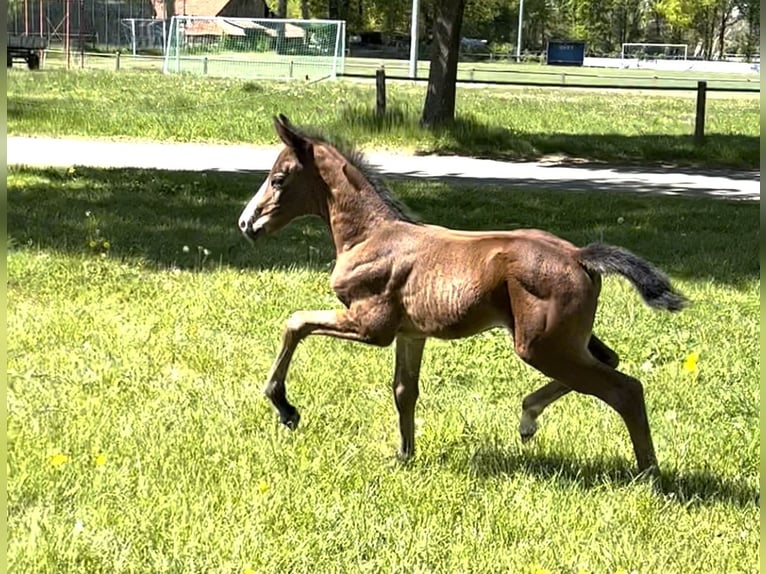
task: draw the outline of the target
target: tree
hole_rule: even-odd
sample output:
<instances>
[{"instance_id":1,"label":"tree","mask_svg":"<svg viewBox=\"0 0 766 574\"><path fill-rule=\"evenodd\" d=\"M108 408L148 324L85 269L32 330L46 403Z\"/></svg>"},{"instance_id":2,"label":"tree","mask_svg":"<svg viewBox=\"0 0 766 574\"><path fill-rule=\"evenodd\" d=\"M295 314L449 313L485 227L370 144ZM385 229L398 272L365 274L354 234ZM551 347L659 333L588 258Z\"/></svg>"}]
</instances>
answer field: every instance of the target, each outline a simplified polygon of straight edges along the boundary
<instances>
[{"instance_id":1,"label":"tree","mask_svg":"<svg viewBox=\"0 0 766 574\"><path fill-rule=\"evenodd\" d=\"M739 11L745 18L747 28L746 33L746 39L744 47L744 51L747 61L750 61L756 47L758 46L760 38L760 0L738 0L736 4Z\"/></svg>"},{"instance_id":2,"label":"tree","mask_svg":"<svg viewBox=\"0 0 766 574\"><path fill-rule=\"evenodd\" d=\"M448 123L454 120L456 90L457 68L460 46L462 23L465 5L465 0L445 0L435 3L435 8L433 24L433 36L427 93L421 120L422 125L432 127Z\"/></svg>"}]
</instances>

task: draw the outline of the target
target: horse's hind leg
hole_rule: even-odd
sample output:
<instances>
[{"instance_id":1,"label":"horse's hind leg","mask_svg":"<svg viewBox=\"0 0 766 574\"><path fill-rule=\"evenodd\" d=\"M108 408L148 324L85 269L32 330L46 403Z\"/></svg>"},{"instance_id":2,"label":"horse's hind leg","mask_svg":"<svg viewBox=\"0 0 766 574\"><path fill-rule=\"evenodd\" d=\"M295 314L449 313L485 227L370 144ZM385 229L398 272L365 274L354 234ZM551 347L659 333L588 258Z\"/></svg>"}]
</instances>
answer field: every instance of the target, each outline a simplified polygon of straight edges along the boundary
<instances>
[{"instance_id":1,"label":"horse's hind leg","mask_svg":"<svg viewBox=\"0 0 766 574\"><path fill-rule=\"evenodd\" d=\"M571 391L570 387L556 380L552 380L547 384L526 396L522 402L522 412L519 429L522 442L526 442L532 438L538 429L537 419L548 406ZM587 348L596 359L615 369L619 363L619 355L594 335L591 335Z\"/></svg>"},{"instance_id":2,"label":"horse's hind leg","mask_svg":"<svg viewBox=\"0 0 766 574\"><path fill-rule=\"evenodd\" d=\"M547 384L526 396L522 402L522 413L519 425L519 431L522 442L527 442L533 437L538 428L537 418L543 411L548 406L571 391L571 388L556 380L552 380Z\"/></svg>"},{"instance_id":3,"label":"horse's hind leg","mask_svg":"<svg viewBox=\"0 0 766 574\"><path fill-rule=\"evenodd\" d=\"M419 394L419 376L425 339L411 339L399 336L396 340L396 349L393 388L395 403L398 411L401 442L399 453L400 458L406 460L414 454L415 440L415 428L414 417L415 407Z\"/></svg>"},{"instance_id":4,"label":"horse's hind leg","mask_svg":"<svg viewBox=\"0 0 766 574\"><path fill-rule=\"evenodd\" d=\"M657 463L646 411L643 389L641 382L597 360L589 353L583 351L561 354L541 349L537 349L523 358L529 363L544 373L555 378L576 391L598 397L614 409L621 417L628 428L639 471L657 470Z\"/></svg>"}]
</instances>

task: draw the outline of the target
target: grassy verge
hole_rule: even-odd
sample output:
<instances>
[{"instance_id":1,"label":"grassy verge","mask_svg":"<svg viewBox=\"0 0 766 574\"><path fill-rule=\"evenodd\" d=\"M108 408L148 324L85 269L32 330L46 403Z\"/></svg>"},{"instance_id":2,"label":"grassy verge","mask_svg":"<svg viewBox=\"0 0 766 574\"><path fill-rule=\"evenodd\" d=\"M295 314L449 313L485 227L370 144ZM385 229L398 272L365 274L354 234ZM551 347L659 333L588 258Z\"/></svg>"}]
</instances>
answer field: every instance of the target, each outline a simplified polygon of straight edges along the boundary
<instances>
[{"instance_id":1,"label":"grassy verge","mask_svg":"<svg viewBox=\"0 0 766 574\"><path fill-rule=\"evenodd\" d=\"M682 88L694 88L698 80L706 80L709 88L734 88L757 89L761 78L758 73L743 74L643 69L611 69L586 67L554 66L497 60L493 61L464 61L458 63L458 80L551 83L577 83L595 86L626 85L643 87L670 86ZM280 62L283 66L283 76L288 77L291 64L299 66L301 62L311 62L311 58L276 55L272 53L212 53L208 54L208 73L216 76L216 69L224 68L224 75L232 75L233 69L225 70L225 61L235 60L245 62L252 61L254 69L258 62L272 66ZM409 76L409 60L366 57L351 57L344 60L342 72L353 74L363 74L374 77L376 68L384 66L389 76ZM84 68L90 70L116 70L116 57L115 50L98 52L71 53L69 65L72 69ZM162 71L164 58L160 55L138 55L134 57L129 52L120 54L120 70L145 70ZM44 65L45 69L59 69L66 68L67 63L64 51L48 50ZM190 57L184 55L184 69L202 69L201 55ZM427 78L431 62L422 58L418 63L418 78ZM312 70L310 66L304 69L314 80L328 73ZM235 70L238 77L246 77L248 70L241 67ZM302 78L295 68L293 77Z\"/></svg>"},{"instance_id":2,"label":"grassy verge","mask_svg":"<svg viewBox=\"0 0 766 574\"><path fill-rule=\"evenodd\" d=\"M270 118L277 113L285 113L298 123L307 123L363 145L407 149L423 153L455 153L507 159L533 159L553 154L599 161L690 164L755 168L759 165L760 107L757 97L708 99L705 145L697 146L693 142L695 100L685 95L658 95L651 93L573 91L558 89L460 89L458 93L458 119L453 126L433 132L418 126L425 87L391 83L388 89L388 114L380 119L374 113L375 90L371 85L340 82L315 84L254 82L187 76L164 76L153 73L74 72L52 71L35 74L12 69L8 75L8 134L42 135L273 144L275 140Z\"/></svg>"},{"instance_id":3,"label":"grassy verge","mask_svg":"<svg viewBox=\"0 0 766 574\"><path fill-rule=\"evenodd\" d=\"M293 309L336 306L327 282L332 255L327 237L317 223L304 220L251 248L234 227L241 205L253 192L254 175L194 174L132 170L40 170L11 168L8 180L9 508L9 563L18 572L520 572L754 572L758 568L759 520L754 500L758 487L759 435L758 343L759 315L758 206L715 200L457 187L425 182L396 181L392 189L426 220L467 228L544 227L580 243L599 238L631 248L666 269L695 305L678 316L649 312L623 280L605 280L597 333L622 355L624 370L644 380L653 432L664 475L658 487L630 480L634 460L623 424L602 405L587 397L569 396L546 412L534 443L522 447L516 433L520 399L545 381L513 356L506 334L494 332L457 342L430 342L427 348L418 414L418 455L410 466L395 463L396 419L389 388L391 352L322 338L308 339L297 351L287 391L303 413L302 427L293 434L280 427L259 389L277 347L283 321Z\"/></svg>"}]
</instances>

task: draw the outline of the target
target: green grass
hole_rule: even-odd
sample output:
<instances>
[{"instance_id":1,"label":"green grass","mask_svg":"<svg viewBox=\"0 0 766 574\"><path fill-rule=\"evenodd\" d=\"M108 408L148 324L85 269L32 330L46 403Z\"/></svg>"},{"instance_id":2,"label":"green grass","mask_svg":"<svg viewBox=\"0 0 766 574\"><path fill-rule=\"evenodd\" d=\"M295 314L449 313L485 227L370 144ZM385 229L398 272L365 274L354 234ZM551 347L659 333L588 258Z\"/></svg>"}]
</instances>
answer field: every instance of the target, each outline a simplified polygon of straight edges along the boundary
<instances>
[{"instance_id":1,"label":"green grass","mask_svg":"<svg viewBox=\"0 0 766 574\"><path fill-rule=\"evenodd\" d=\"M500 61L463 61L458 64L458 80L521 82L552 84L569 83L595 86L626 85L650 88L659 86L694 88L699 80L707 81L710 88L759 89L760 74L709 73L693 71L675 71L644 69L613 69L546 65ZM232 75L262 77L263 71L252 68L227 66L226 61L254 62L277 67L285 78L290 77L290 65L293 64L292 77L302 79L306 73L313 79L327 76L330 57L283 56L272 53L212 53L208 54L208 73L212 75ZM373 77L377 68L384 66L389 76L409 76L409 61L400 59L348 57L344 59L342 71L349 74L363 74ZM114 70L116 63L115 50L107 52L85 53L82 60L79 53L71 53L70 67L94 70ZM148 70L161 71L163 67L163 56L139 55L134 57L129 53L121 53L120 68L124 70ZM66 67L65 52L50 49L46 54L45 69L60 69ZM193 57L183 56L182 70L203 73L202 54ZM418 65L418 78L427 78L430 66L429 60L419 60ZM318 71L310 69L312 60L318 64Z\"/></svg>"},{"instance_id":2,"label":"green grass","mask_svg":"<svg viewBox=\"0 0 766 574\"><path fill-rule=\"evenodd\" d=\"M507 159L534 159L552 155L607 162L681 164L754 168L759 167L760 107L757 97L708 98L705 145L693 144L695 100L687 95L531 88L458 89L458 118L454 125L432 132L418 126L426 86L391 83L388 88L388 114L380 119L374 114L375 88L365 83L340 82L312 84L296 83L252 82L189 76L167 76L146 72L119 73L46 71L36 74L14 69L8 72L8 135L38 135L275 144L272 115L284 112L297 123L306 123L368 147L407 149L421 153L455 153Z\"/></svg>"},{"instance_id":3,"label":"green grass","mask_svg":"<svg viewBox=\"0 0 766 574\"><path fill-rule=\"evenodd\" d=\"M238 235L236 217L263 174L195 174L134 170L68 170L8 168L9 563L16 572L451 572L641 572L754 572L758 569L759 389L759 320L758 205L720 200L459 187L424 181L393 182L392 189L426 220L464 228L544 227L579 243L601 239L633 249L666 270L695 304L679 315L651 312L623 280L606 278L596 330L621 355L625 371L644 380L651 424L664 476L657 485L631 479L635 462L623 424L601 404L585 396L568 396L544 414L534 443L522 446L516 432L521 398L546 381L514 357L507 335L498 331L455 342L430 341L426 349L418 411L418 454L410 465L394 461L398 432L390 389L391 351L314 337L299 346L288 382L288 395L303 412L302 426L294 433L282 428L259 390L278 346L282 324L294 309L337 307L328 283L332 247L320 225L307 219L251 246ZM684 358L698 351L698 371L684 371Z\"/></svg>"}]
</instances>

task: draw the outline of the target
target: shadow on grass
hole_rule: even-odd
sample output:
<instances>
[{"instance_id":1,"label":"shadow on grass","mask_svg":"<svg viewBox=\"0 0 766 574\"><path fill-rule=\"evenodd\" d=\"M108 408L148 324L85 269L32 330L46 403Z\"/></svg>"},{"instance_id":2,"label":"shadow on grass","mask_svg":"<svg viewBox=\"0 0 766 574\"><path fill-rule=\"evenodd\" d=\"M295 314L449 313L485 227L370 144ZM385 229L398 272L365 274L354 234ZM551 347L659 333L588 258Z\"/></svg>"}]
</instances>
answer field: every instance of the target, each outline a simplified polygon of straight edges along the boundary
<instances>
[{"instance_id":1,"label":"shadow on grass","mask_svg":"<svg viewBox=\"0 0 766 574\"><path fill-rule=\"evenodd\" d=\"M257 190L266 173L235 174L218 172L179 172L137 169L105 169L78 167L71 170L52 168L10 168L9 173L23 174L18 185L8 185L8 232L11 248L18 246L34 247L56 251L99 255L103 250L103 242L108 241L110 257L139 258L159 266L201 270L223 266L270 269L294 267L323 268L333 259L331 240L319 221L301 220L274 236L264 238L252 247L237 229L238 216L247 201Z\"/></svg>"},{"instance_id":2,"label":"shadow on grass","mask_svg":"<svg viewBox=\"0 0 766 574\"><path fill-rule=\"evenodd\" d=\"M472 474L480 478L506 475L523 474L575 484L580 488L591 489L609 484L626 486L642 478L638 477L632 461L615 458L584 462L562 455L547 453L528 453L514 454L488 445L476 452L468 463ZM687 505L724 502L742 507L759 505L759 491L744 481L735 481L719 477L707 471L682 472L675 470L662 470L661 475L654 485L657 491L677 503Z\"/></svg>"},{"instance_id":3,"label":"shadow on grass","mask_svg":"<svg viewBox=\"0 0 766 574\"><path fill-rule=\"evenodd\" d=\"M511 160L537 160L550 155L597 162L640 165L642 170L649 163L658 166L694 166L696 174L712 173L723 175L718 168L733 168L760 170L760 137L709 133L703 145L694 144L693 135L663 135L580 134L558 133L530 133L513 130L503 126L489 125L470 117L458 117L453 123L434 129L429 138L425 129L418 127L419 112L408 107L390 107L382 117L368 106L357 104L345 108L337 124L332 129L339 133L350 127L363 133L382 134L400 132L412 140L425 139L434 141L419 152L425 154L451 154L490 159Z\"/></svg>"},{"instance_id":4,"label":"shadow on grass","mask_svg":"<svg viewBox=\"0 0 766 574\"><path fill-rule=\"evenodd\" d=\"M237 229L238 216L265 176L265 172L180 172L138 169L103 169L79 167L72 169L10 167L9 174L7 227L11 247L24 246L73 253L98 254L108 240L111 257L143 259L157 266L206 269L221 265L237 268L271 269L296 267L327 270L333 263L334 251L324 224L313 218L296 221L283 230L250 246ZM392 180L391 189L425 221L456 228L488 229L543 228L581 245L599 239L631 249L672 274L695 279L711 279L734 286L759 277L759 205L755 203L617 193L544 191L507 186L459 186L422 179Z\"/></svg>"}]
</instances>

